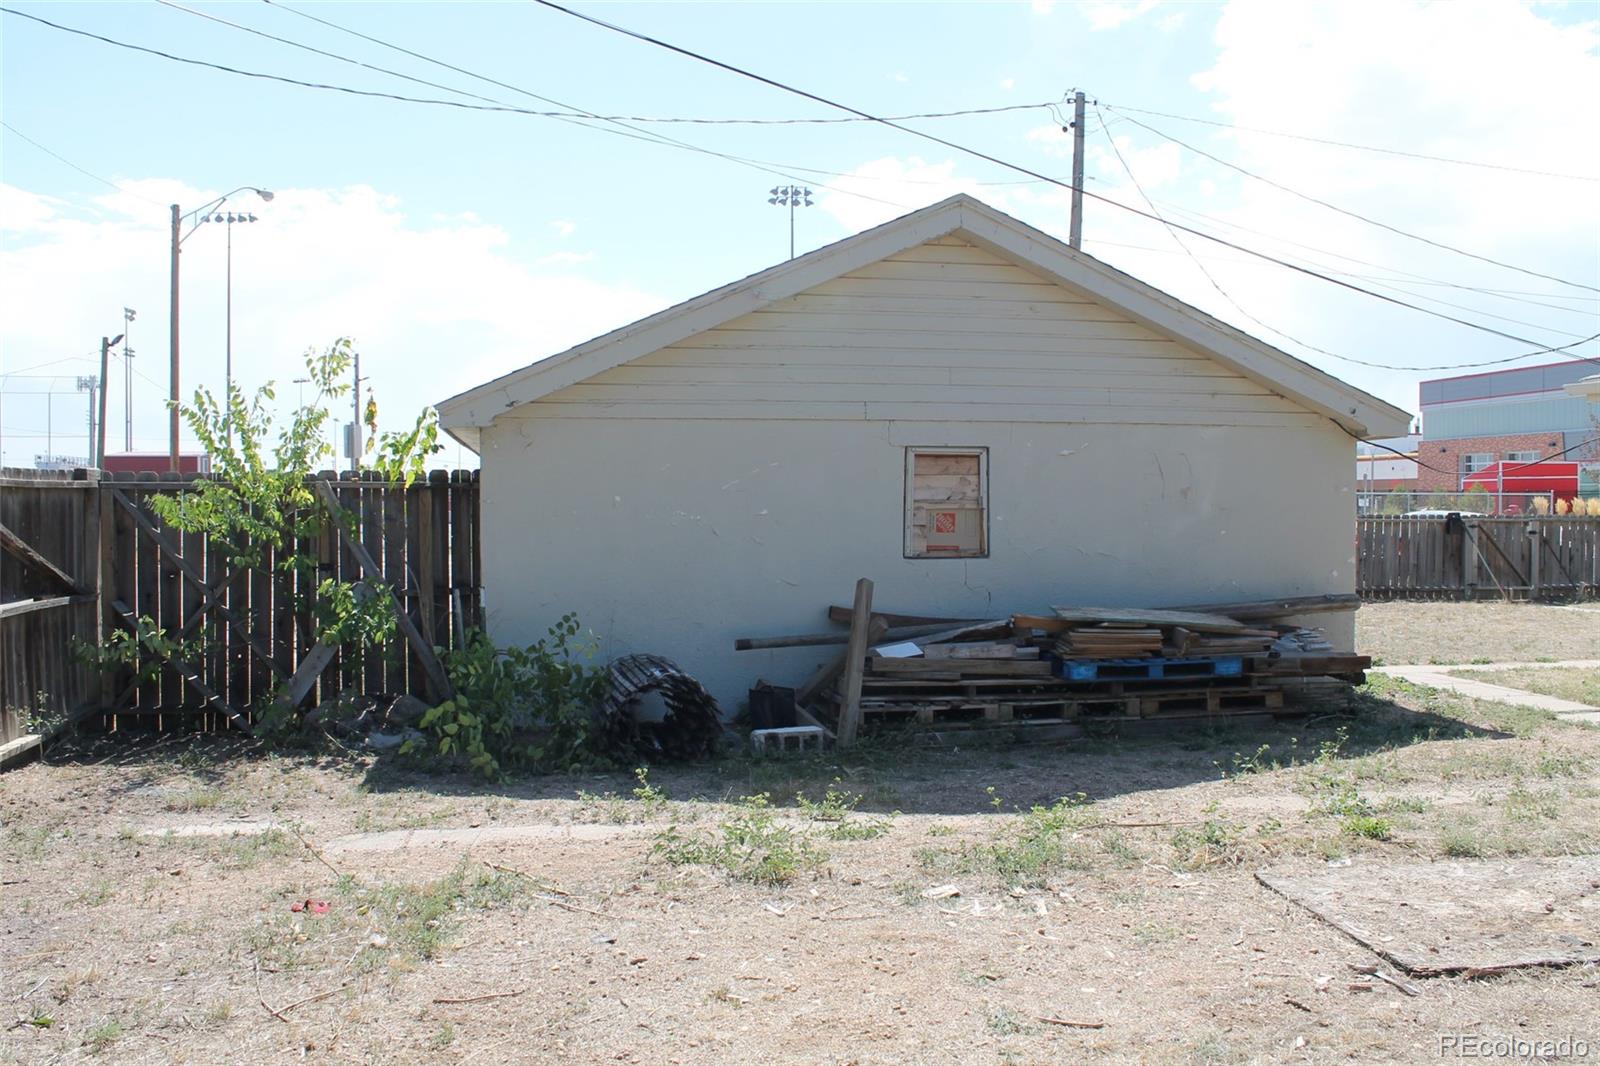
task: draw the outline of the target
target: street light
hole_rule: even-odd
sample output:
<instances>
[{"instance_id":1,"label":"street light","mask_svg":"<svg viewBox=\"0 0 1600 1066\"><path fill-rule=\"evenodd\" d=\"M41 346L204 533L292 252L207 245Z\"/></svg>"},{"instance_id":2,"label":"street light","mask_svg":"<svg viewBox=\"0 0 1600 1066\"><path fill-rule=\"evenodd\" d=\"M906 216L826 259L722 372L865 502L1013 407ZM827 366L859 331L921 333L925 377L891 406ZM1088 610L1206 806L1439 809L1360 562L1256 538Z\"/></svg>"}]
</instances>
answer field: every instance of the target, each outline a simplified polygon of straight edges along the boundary
<instances>
[{"instance_id":1,"label":"street light","mask_svg":"<svg viewBox=\"0 0 1600 1066\"><path fill-rule=\"evenodd\" d=\"M188 234L181 233L183 220L194 215L205 216L239 192L252 191L269 203L275 195L270 191L251 186L243 186L223 195L188 213L182 213L178 204L170 204L171 222L170 314L170 375L169 456L170 468L174 473L179 470L180 394L180 258L181 244L200 226L198 221Z\"/></svg>"},{"instance_id":2,"label":"street light","mask_svg":"<svg viewBox=\"0 0 1600 1066\"><path fill-rule=\"evenodd\" d=\"M770 190L769 204L773 205L788 206L790 215L790 259L795 257L795 239L794 216L795 208L814 206L811 196L813 191L808 188L791 185L776 187Z\"/></svg>"}]
</instances>

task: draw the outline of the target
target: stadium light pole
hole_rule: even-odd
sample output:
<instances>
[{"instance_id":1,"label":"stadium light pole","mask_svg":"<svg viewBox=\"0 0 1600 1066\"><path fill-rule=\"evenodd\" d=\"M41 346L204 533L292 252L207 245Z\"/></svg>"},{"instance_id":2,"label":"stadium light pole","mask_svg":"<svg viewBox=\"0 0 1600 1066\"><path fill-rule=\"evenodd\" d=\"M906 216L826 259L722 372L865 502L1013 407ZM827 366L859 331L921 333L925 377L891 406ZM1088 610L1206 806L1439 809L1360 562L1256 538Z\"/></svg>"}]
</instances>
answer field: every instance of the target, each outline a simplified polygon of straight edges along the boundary
<instances>
[{"instance_id":1,"label":"stadium light pole","mask_svg":"<svg viewBox=\"0 0 1600 1066\"><path fill-rule=\"evenodd\" d=\"M772 205L787 206L789 210L790 228L790 260L795 257L795 208L814 206L812 199L812 189L790 185L775 187L770 190L768 203Z\"/></svg>"},{"instance_id":2,"label":"stadium light pole","mask_svg":"<svg viewBox=\"0 0 1600 1066\"><path fill-rule=\"evenodd\" d=\"M169 398L169 460L171 472L179 470L180 396L180 255L182 243L195 232L199 223L186 234L181 232L183 221L191 216L208 214L236 194L251 190L269 203L275 195L270 191L252 186L242 186L211 201L202 207L186 213L182 212L178 204L170 205L171 224L170 305L170 375Z\"/></svg>"}]
</instances>

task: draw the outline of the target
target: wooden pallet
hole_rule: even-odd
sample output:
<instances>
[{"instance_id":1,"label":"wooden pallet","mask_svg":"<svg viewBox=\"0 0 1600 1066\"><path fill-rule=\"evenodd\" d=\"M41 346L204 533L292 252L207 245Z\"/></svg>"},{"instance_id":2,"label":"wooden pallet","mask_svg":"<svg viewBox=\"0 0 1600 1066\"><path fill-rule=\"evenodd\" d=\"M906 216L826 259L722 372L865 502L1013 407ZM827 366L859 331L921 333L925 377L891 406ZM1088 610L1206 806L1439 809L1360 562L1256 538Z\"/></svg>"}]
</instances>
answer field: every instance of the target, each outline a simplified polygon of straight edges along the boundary
<instances>
[{"instance_id":1,"label":"wooden pallet","mask_svg":"<svg viewBox=\"0 0 1600 1066\"><path fill-rule=\"evenodd\" d=\"M1211 688L1202 690L1142 695L1138 697L1138 716L1145 718L1163 718L1198 714L1211 716L1222 714L1270 712L1284 707L1284 694L1280 688L1255 688L1241 689Z\"/></svg>"},{"instance_id":2,"label":"wooden pallet","mask_svg":"<svg viewBox=\"0 0 1600 1066\"><path fill-rule=\"evenodd\" d=\"M1131 693L1041 693L998 696L990 693L974 696L929 693L924 691L886 692L861 698L861 714L882 721L908 718L922 724L970 722L1000 723L1046 719L1072 720L1077 718L1110 719L1166 718L1276 712L1284 708L1284 691L1275 687L1247 687L1234 686L1161 691L1143 690Z\"/></svg>"}]
</instances>

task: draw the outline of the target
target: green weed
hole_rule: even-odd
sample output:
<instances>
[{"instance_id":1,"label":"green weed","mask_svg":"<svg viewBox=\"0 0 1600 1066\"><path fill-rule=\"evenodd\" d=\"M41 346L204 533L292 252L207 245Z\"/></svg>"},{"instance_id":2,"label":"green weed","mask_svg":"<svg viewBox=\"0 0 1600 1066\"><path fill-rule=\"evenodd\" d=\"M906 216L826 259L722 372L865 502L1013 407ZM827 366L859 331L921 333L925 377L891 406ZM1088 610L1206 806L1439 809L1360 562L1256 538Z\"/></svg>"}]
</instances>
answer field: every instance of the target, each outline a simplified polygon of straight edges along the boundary
<instances>
[{"instance_id":1,"label":"green weed","mask_svg":"<svg viewBox=\"0 0 1600 1066\"><path fill-rule=\"evenodd\" d=\"M790 882L803 871L817 868L827 861L827 854L815 844L806 831L778 822L770 805L770 795L763 793L741 799L736 815L720 824L720 836L701 833L684 834L675 825L657 835L652 851L672 865L697 865L718 867L736 879L764 885L776 885Z\"/></svg>"}]
</instances>

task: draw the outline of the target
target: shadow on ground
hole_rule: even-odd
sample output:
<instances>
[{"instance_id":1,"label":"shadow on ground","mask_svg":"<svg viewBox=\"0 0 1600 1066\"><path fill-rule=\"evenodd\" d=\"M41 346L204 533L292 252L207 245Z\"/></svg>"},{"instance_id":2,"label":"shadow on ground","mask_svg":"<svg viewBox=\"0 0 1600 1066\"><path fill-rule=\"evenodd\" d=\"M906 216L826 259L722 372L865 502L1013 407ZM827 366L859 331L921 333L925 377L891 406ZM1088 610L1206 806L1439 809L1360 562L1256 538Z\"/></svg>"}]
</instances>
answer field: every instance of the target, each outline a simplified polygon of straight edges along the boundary
<instances>
[{"instance_id":1,"label":"shadow on ground","mask_svg":"<svg viewBox=\"0 0 1600 1066\"><path fill-rule=\"evenodd\" d=\"M791 806L799 792L817 800L832 784L860 797L860 811L942 815L978 814L1048 803L1080 792L1093 800L1180 787L1234 773L1308 762L1323 754L1336 762L1432 741L1509 738L1514 734L1467 723L1449 715L1413 709L1364 688L1337 696L1302 700L1303 716L1261 725L1199 724L1156 736L1128 737L1110 733L1061 742L931 748L905 735L872 735L848 751L760 758L738 753L700 764L651 766L650 783L672 800L729 800L767 792L774 807ZM380 757L327 745L272 748L243 736L79 737L57 745L48 756L49 763L113 765L123 769L184 770L203 783L223 784L238 760L264 761L286 776L308 767L344 771L373 794L425 794L436 797L572 800L579 792L628 796L636 784L630 768L611 773L525 775L498 782L462 774L428 772L398 757ZM729 748L736 751L741 738L730 733ZM138 774L124 788L144 787Z\"/></svg>"}]
</instances>

